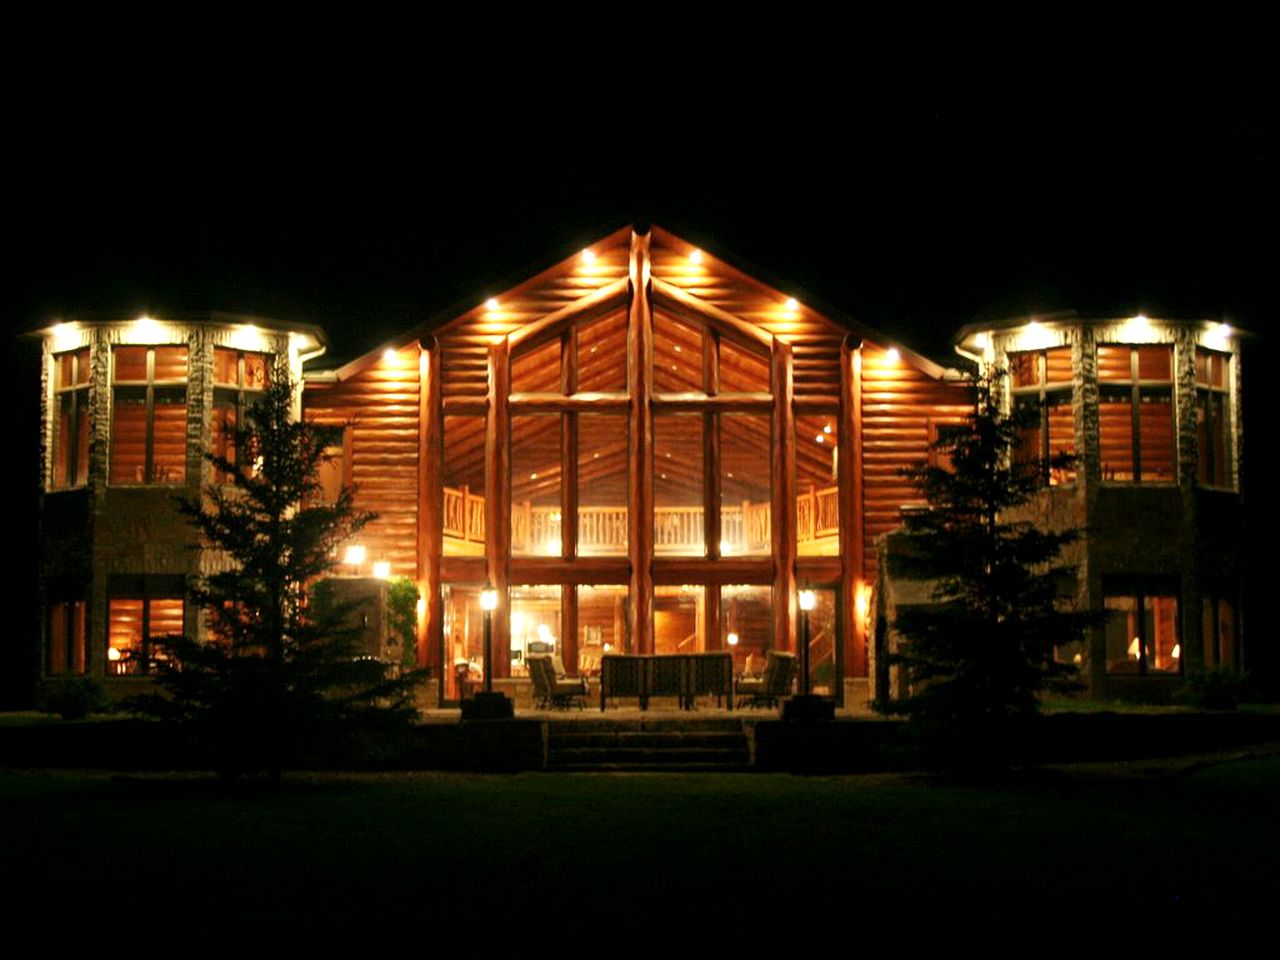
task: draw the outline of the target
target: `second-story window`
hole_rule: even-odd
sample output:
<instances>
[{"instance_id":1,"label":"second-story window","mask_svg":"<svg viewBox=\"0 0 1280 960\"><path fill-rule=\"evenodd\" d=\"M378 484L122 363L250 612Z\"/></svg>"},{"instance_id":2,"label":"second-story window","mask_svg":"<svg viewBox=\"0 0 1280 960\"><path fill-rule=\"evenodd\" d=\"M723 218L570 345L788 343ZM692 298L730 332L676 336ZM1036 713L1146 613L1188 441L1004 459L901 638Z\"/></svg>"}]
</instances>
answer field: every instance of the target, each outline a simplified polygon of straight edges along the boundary
<instances>
[{"instance_id":1,"label":"second-story window","mask_svg":"<svg viewBox=\"0 0 1280 960\"><path fill-rule=\"evenodd\" d=\"M54 388L53 461L50 485L52 489L62 489L84 485L88 480L89 418L90 351L88 347L54 356Z\"/></svg>"},{"instance_id":2,"label":"second-story window","mask_svg":"<svg viewBox=\"0 0 1280 960\"><path fill-rule=\"evenodd\" d=\"M1172 372L1172 347L1168 345L1109 345L1097 346L1097 373L1099 385L1099 426L1102 479L1108 481L1171 483L1176 480Z\"/></svg>"},{"instance_id":3,"label":"second-story window","mask_svg":"<svg viewBox=\"0 0 1280 960\"><path fill-rule=\"evenodd\" d=\"M185 345L167 346L117 346L113 352L112 430L109 480L112 485L154 484L182 485L186 478L186 444L188 349Z\"/></svg>"},{"instance_id":4,"label":"second-story window","mask_svg":"<svg viewBox=\"0 0 1280 960\"><path fill-rule=\"evenodd\" d=\"M212 449L214 453L234 463L238 463L234 437L237 425L242 424L245 410L260 398L267 385L270 371L269 355L218 347L214 351L214 386L212 436ZM216 482L228 482L230 478L222 471L217 471Z\"/></svg>"},{"instance_id":5,"label":"second-story window","mask_svg":"<svg viewBox=\"0 0 1280 960\"><path fill-rule=\"evenodd\" d=\"M1075 454L1074 417L1072 399L1072 363L1070 346L1012 354L1009 358L1014 407L1023 424L1018 454L1020 458L1041 462L1045 484L1057 485L1074 482L1075 472L1072 468L1052 468L1049 463L1054 456Z\"/></svg>"},{"instance_id":6,"label":"second-story window","mask_svg":"<svg viewBox=\"0 0 1280 960\"><path fill-rule=\"evenodd\" d=\"M1196 349L1196 407L1198 450L1198 480L1200 484L1227 487L1233 484L1231 465L1232 454L1230 421L1229 382L1229 355L1200 348Z\"/></svg>"}]
</instances>

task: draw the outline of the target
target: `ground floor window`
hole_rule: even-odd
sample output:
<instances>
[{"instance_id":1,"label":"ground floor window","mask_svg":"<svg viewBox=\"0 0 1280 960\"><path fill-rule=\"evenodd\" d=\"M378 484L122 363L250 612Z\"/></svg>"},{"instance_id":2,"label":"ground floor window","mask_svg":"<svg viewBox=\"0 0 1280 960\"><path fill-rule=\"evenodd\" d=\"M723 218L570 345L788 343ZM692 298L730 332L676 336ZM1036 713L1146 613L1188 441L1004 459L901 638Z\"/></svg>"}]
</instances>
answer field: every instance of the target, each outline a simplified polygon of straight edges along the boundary
<instances>
[{"instance_id":1,"label":"ground floor window","mask_svg":"<svg viewBox=\"0 0 1280 960\"><path fill-rule=\"evenodd\" d=\"M177 584L167 583L147 585L130 594L111 596L108 601L106 667L106 676L133 676L148 673L152 660L164 656L159 640L184 633L184 602ZM163 578L168 581L182 578Z\"/></svg>"},{"instance_id":2,"label":"ground floor window","mask_svg":"<svg viewBox=\"0 0 1280 960\"><path fill-rule=\"evenodd\" d=\"M577 586L578 672L584 676L593 676L599 673L601 659L604 655L629 652L632 646L629 627L630 610L627 587L619 585Z\"/></svg>"},{"instance_id":3,"label":"ground floor window","mask_svg":"<svg viewBox=\"0 0 1280 960\"><path fill-rule=\"evenodd\" d=\"M1223 669L1239 671L1240 667L1237 640L1237 626L1235 605L1232 600L1224 596L1211 594L1202 598L1202 635L1204 646L1204 667L1211 669Z\"/></svg>"},{"instance_id":4,"label":"ground floor window","mask_svg":"<svg viewBox=\"0 0 1280 960\"><path fill-rule=\"evenodd\" d=\"M480 584L444 584L442 588L443 597L444 659L444 700L458 701L482 688L485 653L483 628L484 626Z\"/></svg>"},{"instance_id":5,"label":"ground floor window","mask_svg":"<svg viewBox=\"0 0 1280 960\"><path fill-rule=\"evenodd\" d=\"M1114 674L1181 673L1181 651L1178 626L1178 600L1175 590L1168 588L1155 587L1124 592L1104 590L1104 606L1109 614L1106 629L1107 673Z\"/></svg>"},{"instance_id":6,"label":"ground floor window","mask_svg":"<svg viewBox=\"0 0 1280 960\"><path fill-rule=\"evenodd\" d=\"M48 675L81 674L86 673L86 640L85 627L86 603L81 600L53 602L49 607L48 644L46 662L46 671Z\"/></svg>"}]
</instances>

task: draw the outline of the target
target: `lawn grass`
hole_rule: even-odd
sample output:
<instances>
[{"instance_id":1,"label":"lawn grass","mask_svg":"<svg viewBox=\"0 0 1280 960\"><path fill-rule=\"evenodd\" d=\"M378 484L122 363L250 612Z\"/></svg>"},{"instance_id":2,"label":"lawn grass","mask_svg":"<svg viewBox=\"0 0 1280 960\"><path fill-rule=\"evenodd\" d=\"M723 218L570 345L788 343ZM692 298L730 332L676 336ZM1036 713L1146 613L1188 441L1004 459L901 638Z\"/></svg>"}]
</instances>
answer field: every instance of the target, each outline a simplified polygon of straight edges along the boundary
<instances>
[{"instance_id":1,"label":"lawn grass","mask_svg":"<svg viewBox=\"0 0 1280 960\"><path fill-rule=\"evenodd\" d=\"M25 927L42 931L52 947L171 944L193 936L200 947L229 949L245 940L253 956L275 944L322 947L355 928L377 945L436 949L524 944L545 924L588 950L599 946L764 951L766 929L826 949L966 945L997 953L1030 947L1056 954L1250 936L1270 895L1276 857L1275 798L1280 795L1280 758L1260 757L1175 775L1103 776L1044 771L999 783L960 785L902 776L803 778L786 775L293 775L279 788L227 789L202 778L8 772L0 775L0 842L9 892L3 903Z\"/></svg>"}]
</instances>

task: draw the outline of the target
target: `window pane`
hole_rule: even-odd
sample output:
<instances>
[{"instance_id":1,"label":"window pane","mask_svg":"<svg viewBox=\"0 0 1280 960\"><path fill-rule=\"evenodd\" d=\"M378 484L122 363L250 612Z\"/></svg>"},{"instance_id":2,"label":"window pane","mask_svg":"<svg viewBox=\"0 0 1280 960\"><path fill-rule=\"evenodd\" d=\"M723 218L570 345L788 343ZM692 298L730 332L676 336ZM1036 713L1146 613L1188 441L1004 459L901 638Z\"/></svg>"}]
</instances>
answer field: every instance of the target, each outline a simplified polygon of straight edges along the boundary
<instances>
[{"instance_id":1,"label":"window pane","mask_svg":"<svg viewBox=\"0 0 1280 960\"><path fill-rule=\"evenodd\" d=\"M1097 350L1098 381L1131 381L1132 377L1130 348L1126 346L1118 346L1098 345Z\"/></svg>"},{"instance_id":2,"label":"window pane","mask_svg":"<svg viewBox=\"0 0 1280 960\"><path fill-rule=\"evenodd\" d=\"M183 346L155 347L155 381L185 381L187 377L187 348Z\"/></svg>"},{"instance_id":3,"label":"window pane","mask_svg":"<svg viewBox=\"0 0 1280 960\"><path fill-rule=\"evenodd\" d=\"M234 350L219 347L214 350L214 381L216 385L239 386L239 352Z\"/></svg>"},{"instance_id":4,"label":"window pane","mask_svg":"<svg viewBox=\"0 0 1280 960\"><path fill-rule=\"evenodd\" d=\"M235 435L236 421L236 404L233 398L215 396L211 428L211 451L214 455L225 458L232 463L236 463ZM215 482L223 483L230 482L231 478L229 474L220 470L215 470Z\"/></svg>"},{"instance_id":5,"label":"window pane","mask_svg":"<svg viewBox=\"0 0 1280 960\"><path fill-rule=\"evenodd\" d=\"M757 676L763 671L767 652L773 645L772 588L767 586L726 585L721 588L720 633L724 647L732 652L736 673Z\"/></svg>"},{"instance_id":6,"label":"window pane","mask_svg":"<svg viewBox=\"0 0 1280 960\"><path fill-rule=\"evenodd\" d=\"M108 676L130 675L144 672L142 632L144 600L138 599L110 599L108 605L108 645L106 671Z\"/></svg>"},{"instance_id":7,"label":"window pane","mask_svg":"<svg viewBox=\"0 0 1280 960\"><path fill-rule=\"evenodd\" d=\"M1039 365L1039 352L1034 352L1009 354L1009 359L1012 384L1015 388L1020 387L1031 387L1040 385Z\"/></svg>"},{"instance_id":8,"label":"window pane","mask_svg":"<svg viewBox=\"0 0 1280 960\"><path fill-rule=\"evenodd\" d=\"M510 598L511 675L527 675L526 657L531 654L549 654L557 659L557 672L563 672L563 649L559 639L561 627L561 587L557 585L521 585L511 587Z\"/></svg>"},{"instance_id":9,"label":"window pane","mask_svg":"<svg viewBox=\"0 0 1280 960\"><path fill-rule=\"evenodd\" d=\"M720 417L721 477L721 495L720 514L721 528L720 551L722 555L768 555L771 551L770 524L771 494L771 476L770 453L771 424L768 415L725 414ZM821 451L828 463L834 450L834 443L823 443ZM831 508L838 500L830 495L826 519L830 523L835 520ZM839 531L837 522L834 529L810 531L818 536L830 536ZM816 436L829 439L818 426ZM809 446L815 445L811 436ZM831 486L829 481L823 489Z\"/></svg>"},{"instance_id":10,"label":"window pane","mask_svg":"<svg viewBox=\"0 0 1280 960\"><path fill-rule=\"evenodd\" d=\"M692 653L705 651L704 620L704 587L696 585L658 586L654 588L654 649L657 654Z\"/></svg>"},{"instance_id":11,"label":"window pane","mask_svg":"<svg viewBox=\"0 0 1280 960\"><path fill-rule=\"evenodd\" d=\"M814 588L815 607L809 614L809 666L811 693L823 696L835 696L836 668L836 639L837 627L835 590ZM798 624L797 644L800 639Z\"/></svg>"},{"instance_id":12,"label":"window pane","mask_svg":"<svg viewBox=\"0 0 1280 960\"><path fill-rule=\"evenodd\" d=\"M721 339L719 346L719 393L757 392L770 392L770 358L765 354L749 350L739 346L726 339Z\"/></svg>"},{"instance_id":13,"label":"window pane","mask_svg":"<svg viewBox=\"0 0 1280 960\"><path fill-rule=\"evenodd\" d=\"M662 312L655 312L653 320L654 340L653 357L654 387L657 392L704 392L703 359L703 334L701 328L682 322Z\"/></svg>"},{"instance_id":14,"label":"window pane","mask_svg":"<svg viewBox=\"0 0 1280 960\"><path fill-rule=\"evenodd\" d=\"M77 351L61 354L56 359L55 388L60 389L88 383L90 371L89 349L85 348Z\"/></svg>"},{"instance_id":15,"label":"window pane","mask_svg":"<svg viewBox=\"0 0 1280 960\"><path fill-rule=\"evenodd\" d=\"M703 516L704 490L703 419L701 414L658 416L654 418L655 465L654 488L655 501L654 532L654 552L660 556L685 555L701 555L705 554Z\"/></svg>"},{"instance_id":16,"label":"window pane","mask_svg":"<svg viewBox=\"0 0 1280 960\"><path fill-rule=\"evenodd\" d=\"M244 357L245 372L244 387L249 390L261 390L267 388L269 375L270 359L267 355L255 353L246 353Z\"/></svg>"},{"instance_id":17,"label":"window pane","mask_svg":"<svg viewBox=\"0 0 1280 960\"><path fill-rule=\"evenodd\" d=\"M154 395L153 457L151 482L159 484L181 484L185 482L186 460L186 417L185 390L157 390Z\"/></svg>"},{"instance_id":18,"label":"window pane","mask_svg":"<svg viewBox=\"0 0 1280 960\"><path fill-rule=\"evenodd\" d=\"M480 603L481 587L444 584L442 588L443 600L443 624L445 648L444 699L455 701L472 694L482 686L484 657L483 612Z\"/></svg>"},{"instance_id":19,"label":"window pane","mask_svg":"<svg viewBox=\"0 0 1280 960\"><path fill-rule=\"evenodd\" d=\"M1071 383L1073 374L1070 346L1056 348L1045 350L1046 366L1046 384L1052 384Z\"/></svg>"},{"instance_id":20,"label":"window pane","mask_svg":"<svg viewBox=\"0 0 1280 960\"><path fill-rule=\"evenodd\" d=\"M1145 596L1144 601L1144 624L1148 669L1160 672L1179 672L1181 651L1178 640L1177 601L1174 596Z\"/></svg>"},{"instance_id":21,"label":"window pane","mask_svg":"<svg viewBox=\"0 0 1280 960\"><path fill-rule=\"evenodd\" d=\"M53 484L54 488L70 486L72 482L75 423L75 394L69 393L57 397L57 414L54 424L53 465Z\"/></svg>"},{"instance_id":22,"label":"window pane","mask_svg":"<svg viewBox=\"0 0 1280 960\"><path fill-rule=\"evenodd\" d=\"M1130 394L1126 393L1102 394L1099 405L1100 454L1103 480L1134 481L1132 421L1132 406Z\"/></svg>"},{"instance_id":23,"label":"window pane","mask_svg":"<svg viewBox=\"0 0 1280 960\"><path fill-rule=\"evenodd\" d=\"M627 550L628 502L628 463L629 459L628 422L625 415L583 415L578 416L578 552L579 556L625 555Z\"/></svg>"},{"instance_id":24,"label":"window pane","mask_svg":"<svg viewBox=\"0 0 1280 960\"><path fill-rule=\"evenodd\" d=\"M114 371L115 381L145 381L147 377L147 347L117 347L114 352L115 369Z\"/></svg>"},{"instance_id":25,"label":"window pane","mask_svg":"<svg viewBox=\"0 0 1280 960\"><path fill-rule=\"evenodd\" d=\"M54 603L49 607L47 672L53 676L67 672L68 658L68 639L70 628L68 621L68 604Z\"/></svg>"},{"instance_id":26,"label":"window pane","mask_svg":"<svg viewBox=\"0 0 1280 960\"><path fill-rule=\"evenodd\" d=\"M578 392L623 391L627 390L627 316L623 310L615 314L581 327L577 330L578 368Z\"/></svg>"},{"instance_id":27,"label":"window pane","mask_svg":"<svg viewBox=\"0 0 1280 960\"><path fill-rule=\"evenodd\" d=\"M443 497L444 554L483 556L485 537L485 418L481 416L449 416L444 418Z\"/></svg>"},{"instance_id":28,"label":"window pane","mask_svg":"<svg viewBox=\"0 0 1280 960\"><path fill-rule=\"evenodd\" d=\"M559 556L561 552L561 435L562 416L558 415L514 416L511 421L511 526L512 554L519 556Z\"/></svg>"},{"instance_id":29,"label":"window pane","mask_svg":"<svg viewBox=\"0 0 1280 960\"><path fill-rule=\"evenodd\" d=\"M1153 393L1143 390L1139 410L1139 440L1141 480L1145 482L1172 482L1174 478L1174 444L1172 398L1168 393Z\"/></svg>"},{"instance_id":30,"label":"window pane","mask_svg":"<svg viewBox=\"0 0 1280 960\"><path fill-rule=\"evenodd\" d=\"M578 674L590 676L598 673L602 655L610 653L631 653L629 630L628 589L624 586L584 586L578 586Z\"/></svg>"},{"instance_id":31,"label":"window pane","mask_svg":"<svg viewBox=\"0 0 1280 960\"><path fill-rule=\"evenodd\" d=\"M1105 629L1107 673L1138 673L1141 643L1135 598L1126 596L1104 598L1104 607L1109 613Z\"/></svg>"},{"instance_id":32,"label":"window pane","mask_svg":"<svg viewBox=\"0 0 1280 960\"><path fill-rule=\"evenodd\" d=\"M1047 424L1050 456L1055 456L1063 454L1074 455L1075 451L1074 416L1070 394L1058 393L1047 396ZM1075 482L1075 467L1064 469L1050 469L1050 484L1055 485Z\"/></svg>"},{"instance_id":33,"label":"window pane","mask_svg":"<svg viewBox=\"0 0 1280 960\"><path fill-rule=\"evenodd\" d=\"M557 338L549 342L514 357L511 362L511 391L518 392L562 393L561 374L561 340Z\"/></svg>"},{"instance_id":34,"label":"window pane","mask_svg":"<svg viewBox=\"0 0 1280 960\"><path fill-rule=\"evenodd\" d=\"M1023 395L1014 398L1014 411L1018 426L1017 433L1018 444L1015 452L1017 461L1030 464L1040 462L1042 455L1043 429L1041 403L1036 395Z\"/></svg>"},{"instance_id":35,"label":"window pane","mask_svg":"<svg viewBox=\"0 0 1280 960\"><path fill-rule=\"evenodd\" d=\"M823 555L834 556L839 555L839 508L837 426L836 414L796 417L796 462L797 492L796 511L798 553L803 556ZM757 471L767 469L766 464L769 434L766 429L755 457Z\"/></svg>"},{"instance_id":36,"label":"window pane","mask_svg":"<svg viewBox=\"0 0 1280 960\"><path fill-rule=\"evenodd\" d=\"M113 407L110 482L114 484L139 484L145 482L146 438L146 404L145 393L121 390L116 390Z\"/></svg>"},{"instance_id":37,"label":"window pane","mask_svg":"<svg viewBox=\"0 0 1280 960\"><path fill-rule=\"evenodd\" d=\"M1142 346L1135 348L1138 356L1138 377L1143 380L1159 380L1166 381L1171 380L1172 357L1171 348L1167 346L1158 345L1154 346Z\"/></svg>"},{"instance_id":38,"label":"window pane","mask_svg":"<svg viewBox=\"0 0 1280 960\"><path fill-rule=\"evenodd\" d=\"M183 614L183 600L179 598L154 598L149 601L149 637L156 638L179 636L184 633Z\"/></svg>"}]
</instances>

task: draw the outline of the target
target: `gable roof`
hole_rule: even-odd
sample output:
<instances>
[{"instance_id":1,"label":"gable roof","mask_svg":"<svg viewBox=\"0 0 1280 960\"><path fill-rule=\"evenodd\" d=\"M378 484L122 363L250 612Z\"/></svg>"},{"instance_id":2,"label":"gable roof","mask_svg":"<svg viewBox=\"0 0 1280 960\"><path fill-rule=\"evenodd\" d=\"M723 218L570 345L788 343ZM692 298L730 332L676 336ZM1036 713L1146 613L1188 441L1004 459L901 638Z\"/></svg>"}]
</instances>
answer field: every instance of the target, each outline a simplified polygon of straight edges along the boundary
<instances>
[{"instance_id":1,"label":"gable roof","mask_svg":"<svg viewBox=\"0 0 1280 960\"><path fill-rule=\"evenodd\" d=\"M792 296L761 278L761 271L746 269L738 259L694 245L660 226L627 225L610 232L578 252L531 271L496 295L474 298L447 308L330 372L312 378L344 381L378 360L387 349L397 350L431 333L440 338L445 352L446 393L452 369L459 372L483 353L488 344L513 333L523 333L529 325L553 323L558 310L599 315L626 303L632 235L649 234L651 270L655 302L689 306L730 323L749 324L791 345L795 352L797 392L836 392L827 375L817 372L838 357L841 342L847 333L885 348L896 348L903 360L934 379L947 379L954 372L830 306ZM809 369L814 379L812 391L802 389Z\"/></svg>"}]
</instances>

